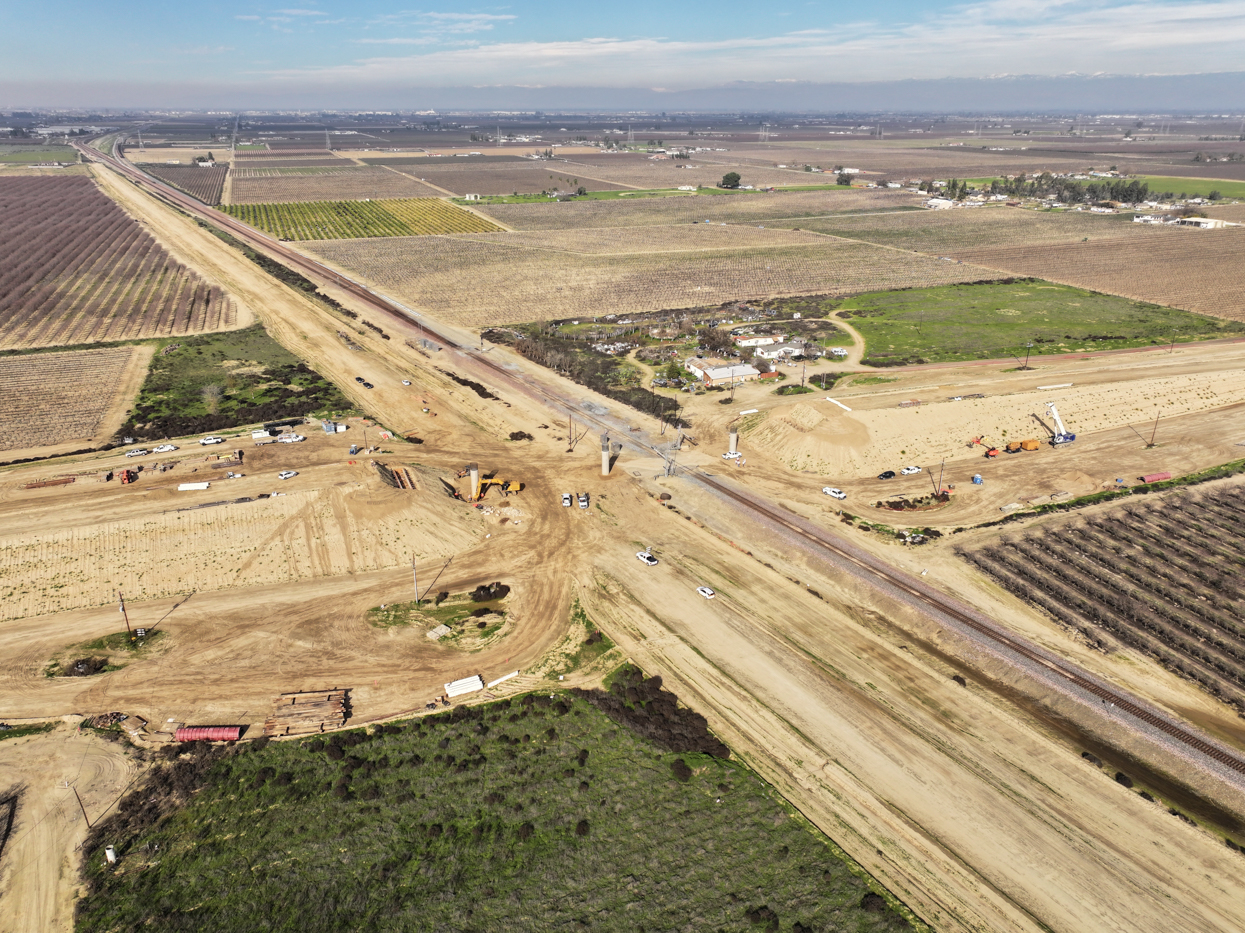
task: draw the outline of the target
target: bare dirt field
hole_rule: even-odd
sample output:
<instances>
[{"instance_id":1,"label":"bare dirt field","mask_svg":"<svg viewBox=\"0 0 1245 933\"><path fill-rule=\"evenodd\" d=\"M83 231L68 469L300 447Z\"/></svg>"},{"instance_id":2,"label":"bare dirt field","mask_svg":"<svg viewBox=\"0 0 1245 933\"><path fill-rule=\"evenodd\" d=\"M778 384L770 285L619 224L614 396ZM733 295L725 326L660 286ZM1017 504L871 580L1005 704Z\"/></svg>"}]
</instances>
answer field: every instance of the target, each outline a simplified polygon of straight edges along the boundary
<instances>
[{"instance_id":1,"label":"bare dirt field","mask_svg":"<svg viewBox=\"0 0 1245 933\"><path fill-rule=\"evenodd\" d=\"M703 223L752 224L775 220L820 216L848 212L918 209L920 199L907 192L867 189L846 190L751 192L717 195L697 195L639 198L623 204L618 201L578 201L525 204L491 204L482 210L515 230L559 230L610 227L627 227Z\"/></svg>"},{"instance_id":2,"label":"bare dirt field","mask_svg":"<svg viewBox=\"0 0 1245 933\"><path fill-rule=\"evenodd\" d=\"M89 831L75 794L76 790L92 823L106 816L140 771L124 743L106 741L76 728L78 717L70 717L70 722L62 723L51 733L0 742L0 797L16 790L18 798L15 824L0 861L0 929L4 933L68 933L73 927L73 893L79 885L79 846Z\"/></svg>"},{"instance_id":3,"label":"bare dirt field","mask_svg":"<svg viewBox=\"0 0 1245 933\"><path fill-rule=\"evenodd\" d=\"M771 228L699 224L694 226L630 227L591 228L563 231L539 231L465 235L461 238L477 242L517 246L524 249L537 249L596 255L608 255L746 248L763 250L787 246L818 244L825 242L815 234Z\"/></svg>"},{"instance_id":4,"label":"bare dirt field","mask_svg":"<svg viewBox=\"0 0 1245 933\"><path fill-rule=\"evenodd\" d=\"M482 243L462 238L424 237L369 240L311 242L305 246L313 255L394 292L405 302L428 310L444 321L475 327L535 320L695 306L735 300L810 293L835 294L970 281L994 277L983 268L904 253L857 242L838 240L761 250L741 248L649 252L601 256L502 246L497 239Z\"/></svg>"},{"instance_id":5,"label":"bare dirt field","mask_svg":"<svg viewBox=\"0 0 1245 933\"><path fill-rule=\"evenodd\" d=\"M622 190L628 186L591 178L588 174L580 177L576 166L558 162L443 165L439 163L432 165L403 165L394 169L425 180L431 184L460 196L470 193L489 195L531 194L546 190L572 191L581 186L593 191L606 190Z\"/></svg>"},{"instance_id":6,"label":"bare dirt field","mask_svg":"<svg viewBox=\"0 0 1245 933\"><path fill-rule=\"evenodd\" d=\"M126 408L134 399L154 350L151 346L127 346L96 350L18 355L0 358L0 409L5 412L0 424L0 452L20 452L12 457L29 456L36 448L46 455L90 443L99 446L119 428Z\"/></svg>"},{"instance_id":7,"label":"bare dirt field","mask_svg":"<svg viewBox=\"0 0 1245 933\"><path fill-rule=\"evenodd\" d=\"M1245 281L1239 273L1239 259L1245 246L1245 228L1230 228L1218 230L1164 229L1159 237L1115 239L1071 245L1013 246L960 249L953 254L964 260L1003 271L1035 277L1234 320L1245 320Z\"/></svg>"},{"instance_id":8,"label":"bare dirt field","mask_svg":"<svg viewBox=\"0 0 1245 933\"><path fill-rule=\"evenodd\" d=\"M1128 215L1097 215L1086 212L1040 212L999 206L960 210L901 212L859 216L840 216L779 222L783 225L905 249L946 255L963 249L1021 246L1027 249L1040 245L1091 242L1109 239L1130 239L1152 244L1165 233L1180 235L1191 231L1172 231L1168 228L1133 223Z\"/></svg>"}]
</instances>

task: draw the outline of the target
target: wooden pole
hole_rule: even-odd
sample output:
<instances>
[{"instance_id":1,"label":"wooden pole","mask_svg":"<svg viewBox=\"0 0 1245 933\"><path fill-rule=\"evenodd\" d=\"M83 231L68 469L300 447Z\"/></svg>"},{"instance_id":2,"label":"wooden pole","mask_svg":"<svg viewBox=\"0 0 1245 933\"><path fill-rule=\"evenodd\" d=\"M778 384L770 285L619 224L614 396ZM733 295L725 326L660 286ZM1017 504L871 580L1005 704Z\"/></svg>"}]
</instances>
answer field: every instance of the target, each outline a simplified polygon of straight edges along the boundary
<instances>
[{"instance_id":1,"label":"wooden pole","mask_svg":"<svg viewBox=\"0 0 1245 933\"><path fill-rule=\"evenodd\" d=\"M80 797L75 787L71 787L82 812L82 813L89 829L92 825Z\"/></svg>"},{"instance_id":2,"label":"wooden pole","mask_svg":"<svg viewBox=\"0 0 1245 933\"><path fill-rule=\"evenodd\" d=\"M1155 440L1157 429L1157 427L1161 413L1158 417L1157 415L1152 433L1152 436L1148 445L1150 447L1155 447Z\"/></svg>"},{"instance_id":3,"label":"wooden pole","mask_svg":"<svg viewBox=\"0 0 1245 933\"><path fill-rule=\"evenodd\" d=\"M417 572L416 558L412 555L412 566L414 590L416 595L416 607L418 608L420 600L419 596L419 592Z\"/></svg>"},{"instance_id":4,"label":"wooden pole","mask_svg":"<svg viewBox=\"0 0 1245 933\"><path fill-rule=\"evenodd\" d=\"M118 589L117 593L120 606L120 611L124 617L128 635L132 636L131 626L128 620L128 614L125 607L123 595Z\"/></svg>"}]
</instances>

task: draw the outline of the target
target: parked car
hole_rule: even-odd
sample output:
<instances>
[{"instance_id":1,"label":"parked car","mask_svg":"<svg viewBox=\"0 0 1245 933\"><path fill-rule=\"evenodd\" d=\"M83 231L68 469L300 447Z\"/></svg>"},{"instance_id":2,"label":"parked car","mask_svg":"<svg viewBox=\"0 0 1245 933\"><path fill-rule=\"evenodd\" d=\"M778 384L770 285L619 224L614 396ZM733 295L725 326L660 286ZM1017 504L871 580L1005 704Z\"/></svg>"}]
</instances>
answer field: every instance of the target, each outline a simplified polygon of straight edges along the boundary
<instances>
[{"instance_id":1,"label":"parked car","mask_svg":"<svg viewBox=\"0 0 1245 933\"><path fill-rule=\"evenodd\" d=\"M847 498L846 493L837 488L826 486L828 487L823 487L823 493L837 499L842 500Z\"/></svg>"},{"instance_id":2,"label":"parked car","mask_svg":"<svg viewBox=\"0 0 1245 933\"><path fill-rule=\"evenodd\" d=\"M281 443L298 443L306 440L305 436L295 434L290 435L282 435L277 437L277 441Z\"/></svg>"},{"instance_id":3,"label":"parked car","mask_svg":"<svg viewBox=\"0 0 1245 933\"><path fill-rule=\"evenodd\" d=\"M580 509L589 509L589 494L585 492L578 494L578 504Z\"/></svg>"},{"instance_id":4,"label":"parked car","mask_svg":"<svg viewBox=\"0 0 1245 933\"><path fill-rule=\"evenodd\" d=\"M224 443L224 438L217 436L207 436L199 440L200 445L212 445Z\"/></svg>"},{"instance_id":5,"label":"parked car","mask_svg":"<svg viewBox=\"0 0 1245 933\"><path fill-rule=\"evenodd\" d=\"M888 480L894 478L896 475L895 471L889 470L878 475L878 480Z\"/></svg>"},{"instance_id":6,"label":"parked car","mask_svg":"<svg viewBox=\"0 0 1245 933\"><path fill-rule=\"evenodd\" d=\"M742 455L738 452L729 452L722 455L724 459L732 460L733 459L739 459Z\"/></svg>"},{"instance_id":7,"label":"parked car","mask_svg":"<svg viewBox=\"0 0 1245 933\"><path fill-rule=\"evenodd\" d=\"M647 551L641 551L636 554L637 559L649 566L656 566L659 562L657 558Z\"/></svg>"},{"instance_id":8,"label":"parked car","mask_svg":"<svg viewBox=\"0 0 1245 933\"><path fill-rule=\"evenodd\" d=\"M164 444L153 448L152 453L166 453L175 451L179 449L176 445L168 444Z\"/></svg>"},{"instance_id":9,"label":"parked car","mask_svg":"<svg viewBox=\"0 0 1245 933\"><path fill-rule=\"evenodd\" d=\"M571 493L562 493L562 505L565 507L571 507L573 503L573 497Z\"/></svg>"},{"instance_id":10,"label":"parked car","mask_svg":"<svg viewBox=\"0 0 1245 933\"><path fill-rule=\"evenodd\" d=\"M364 381L363 377L359 376L356 376L355 379L356 382L362 384Z\"/></svg>"},{"instance_id":11,"label":"parked car","mask_svg":"<svg viewBox=\"0 0 1245 933\"><path fill-rule=\"evenodd\" d=\"M711 599L715 598L716 594L711 588L704 586L697 587L697 592L703 597L707 599Z\"/></svg>"},{"instance_id":12,"label":"parked car","mask_svg":"<svg viewBox=\"0 0 1245 933\"><path fill-rule=\"evenodd\" d=\"M922 468L914 465L903 468L900 472L901 475L912 475L922 473Z\"/></svg>"},{"instance_id":13,"label":"parked car","mask_svg":"<svg viewBox=\"0 0 1245 933\"><path fill-rule=\"evenodd\" d=\"M412 384L411 381L407 380L402 380L402 385L406 386L410 386Z\"/></svg>"},{"instance_id":14,"label":"parked car","mask_svg":"<svg viewBox=\"0 0 1245 933\"><path fill-rule=\"evenodd\" d=\"M140 448L129 451L124 455L127 457L136 457L148 455L149 450Z\"/></svg>"},{"instance_id":15,"label":"parked car","mask_svg":"<svg viewBox=\"0 0 1245 933\"><path fill-rule=\"evenodd\" d=\"M364 382L362 387L369 389L373 389L374 385L369 382Z\"/></svg>"},{"instance_id":16,"label":"parked car","mask_svg":"<svg viewBox=\"0 0 1245 933\"><path fill-rule=\"evenodd\" d=\"M295 477L300 474L296 471L290 470L285 470L278 473L278 479L285 480Z\"/></svg>"}]
</instances>

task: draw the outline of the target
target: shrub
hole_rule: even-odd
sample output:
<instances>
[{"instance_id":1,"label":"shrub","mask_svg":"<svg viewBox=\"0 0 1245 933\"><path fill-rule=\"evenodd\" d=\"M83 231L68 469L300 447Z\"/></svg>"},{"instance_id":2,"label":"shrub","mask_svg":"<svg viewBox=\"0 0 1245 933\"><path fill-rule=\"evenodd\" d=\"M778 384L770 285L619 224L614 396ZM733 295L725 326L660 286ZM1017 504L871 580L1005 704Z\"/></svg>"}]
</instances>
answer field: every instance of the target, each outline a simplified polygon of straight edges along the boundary
<instances>
[{"instance_id":1,"label":"shrub","mask_svg":"<svg viewBox=\"0 0 1245 933\"><path fill-rule=\"evenodd\" d=\"M1127 788L1132 788L1134 785L1134 781L1122 772L1117 772L1114 779L1118 783Z\"/></svg>"},{"instance_id":2,"label":"shrub","mask_svg":"<svg viewBox=\"0 0 1245 933\"><path fill-rule=\"evenodd\" d=\"M674 760L671 764L671 770L676 779L685 783L689 781L693 774L692 770L681 758Z\"/></svg>"},{"instance_id":3,"label":"shrub","mask_svg":"<svg viewBox=\"0 0 1245 933\"><path fill-rule=\"evenodd\" d=\"M779 919L776 913L772 909L764 905L748 910L744 916L754 925L761 926L768 931L777 931L779 928Z\"/></svg>"},{"instance_id":4,"label":"shrub","mask_svg":"<svg viewBox=\"0 0 1245 933\"><path fill-rule=\"evenodd\" d=\"M575 830L575 834L582 837L588 835L589 831L589 822L585 819L581 819L576 825Z\"/></svg>"},{"instance_id":5,"label":"shrub","mask_svg":"<svg viewBox=\"0 0 1245 933\"><path fill-rule=\"evenodd\" d=\"M887 911L888 906L884 898L878 894L873 892L868 892L861 898L860 907L868 912L882 913Z\"/></svg>"},{"instance_id":6,"label":"shrub","mask_svg":"<svg viewBox=\"0 0 1245 933\"><path fill-rule=\"evenodd\" d=\"M524 822L518 829L517 834L520 841L525 841L531 838L535 833L535 826L530 822Z\"/></svg>"}]
</instances>

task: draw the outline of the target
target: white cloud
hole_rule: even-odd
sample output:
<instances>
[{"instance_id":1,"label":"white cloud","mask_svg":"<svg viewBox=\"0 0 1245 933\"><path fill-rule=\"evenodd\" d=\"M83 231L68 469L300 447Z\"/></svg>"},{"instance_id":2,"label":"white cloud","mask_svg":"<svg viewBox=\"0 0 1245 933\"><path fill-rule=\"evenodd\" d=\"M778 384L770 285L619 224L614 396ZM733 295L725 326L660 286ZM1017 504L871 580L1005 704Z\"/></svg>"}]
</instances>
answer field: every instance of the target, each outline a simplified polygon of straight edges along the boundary
<instances>
[{"instance_id":1,"label":"white cloud","mask_svg":"<svg viewBox=\"0 0 1245 933\"><path fill-rule=\"evenodd\" d=\"M248 21L259 21L263 18L257 15L235 15L235 20Z\"/></svg>"},{"instance_id":2,"label":"white cloud","mask_svg":"<svg viewBox=\"0 0 1245 933\"><path fill-rule=\"evenodd\" d=\"M485 42L464 47L440 47L403 56L367 58L347 65L277 72L283 78L367 84L468 85L538 83L566 85L631 86L636 80L679 89L727 82L792 80L819 82L979 76L983 74L1140 73L1187 73L1240 70L1245 37L1245 0L1195 0L1188 2L1137 0L980 0L946 10L918 23L851 22L825 29L708 41L665 38L592 37L568 41ZM379 45L432 45L428 38L489 31L496 23L515 20L512 15L410 12L374 22L374 26L402 26L421 33L418 39L396 36L358 41Z\"/></svg>"},{"instance_id":3,"label":"white cloud","mask_svg":"<svg viewBox=\"0 0 1245 933\"><path fill-rule=\"evenodd\" d=\"M324 16L325 12L320 10L298 9L280 9L275 11L276 13L283 14L287 16Z\"/></svg>"}]
</instances>

